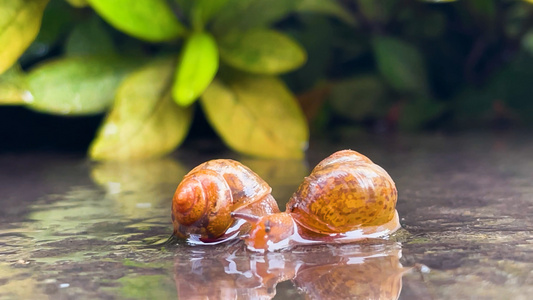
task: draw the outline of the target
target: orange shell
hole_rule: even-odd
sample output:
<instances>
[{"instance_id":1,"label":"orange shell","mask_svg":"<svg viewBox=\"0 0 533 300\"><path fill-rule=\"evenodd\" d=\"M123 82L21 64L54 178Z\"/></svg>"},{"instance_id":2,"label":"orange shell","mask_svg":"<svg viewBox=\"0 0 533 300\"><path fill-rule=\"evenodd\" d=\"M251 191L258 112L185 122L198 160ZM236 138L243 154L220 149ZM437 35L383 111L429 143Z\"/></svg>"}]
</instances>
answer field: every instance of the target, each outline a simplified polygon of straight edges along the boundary
<instances>
[{"instance_id":1,"label":"orange shell","mask_svg":"<svg viewBox=\"0 0 533 300\"><path fill-rule=\"evenodd\" d=\"M296 222L303 227L314 232L326 234L343 233L365 227L384 224L392 220L396 212L395 207L397 199L397 192L394 182L385 170L360 153L350 150L343 150L333 154L318 164L300 186L287 205L287 212L291 213Z\"/></svg>"},{"instance_id":2,"label":"orange shell","mask_svg":"<svg viewBox=\"0 0 533 300\"><path fill-rule=\"evenodd\" d=\"M174 227L174 235L181 237L188 237L192 234L199 235L200 239L207 241L214 241L222 237L230 227L235 223L230 214L235 211L241 211L255 215L262 215L279 212L276 202L270 194L272 188L255 173L248 168L236 161L228 159L219 159L206 162L196 167L187 174L177 188L172 201L172 219Z\"/></svg>"}]
</instances>

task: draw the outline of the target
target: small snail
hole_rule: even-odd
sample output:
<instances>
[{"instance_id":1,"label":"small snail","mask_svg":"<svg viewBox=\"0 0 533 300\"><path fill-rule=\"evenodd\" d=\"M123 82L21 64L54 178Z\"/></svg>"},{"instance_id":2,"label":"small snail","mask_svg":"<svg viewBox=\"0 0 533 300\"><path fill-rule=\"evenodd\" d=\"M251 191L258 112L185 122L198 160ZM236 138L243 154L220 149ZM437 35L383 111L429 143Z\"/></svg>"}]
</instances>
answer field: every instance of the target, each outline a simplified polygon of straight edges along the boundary
<instances>
[{"instance_id":1,"label":"small snail","mask_svg":"<svg viewBox=\"0 0 533 300\"><path fill-rule=\"evenodd\" d=\"M187 238L190 243L218 243L234 238L243 233L250 226L243 226L246 222L231 217L231 212L240 213L254 217L262 216L280 212L275 200L271 195L271 187L255 173L248 168L236 161L228 159L218 159L209 161L199 165L185 175L175 192L172 203L172 220L174 228L174 237Z\"/></svg>"},{"instance_id":2,"label":"small snail","mask_svg":"<svg viewBox=\"0 0 533 300\"><path fill-rule=\"evenodd\" d=\"M395 209L397 198L397 192L394 182L385 170L360 153L350 150L343 150L335 153L320 162L303 182L287 204L286 212L263 216L251 215L241 212L231 213L234 217L246 220L252 224L249 236L243 238L250 250L263 252L277 250L300 244L327 243L336 243L349 242L369 238L381 237L394 232L400 228L398 215Z\"/></svg>"}]
</instances>

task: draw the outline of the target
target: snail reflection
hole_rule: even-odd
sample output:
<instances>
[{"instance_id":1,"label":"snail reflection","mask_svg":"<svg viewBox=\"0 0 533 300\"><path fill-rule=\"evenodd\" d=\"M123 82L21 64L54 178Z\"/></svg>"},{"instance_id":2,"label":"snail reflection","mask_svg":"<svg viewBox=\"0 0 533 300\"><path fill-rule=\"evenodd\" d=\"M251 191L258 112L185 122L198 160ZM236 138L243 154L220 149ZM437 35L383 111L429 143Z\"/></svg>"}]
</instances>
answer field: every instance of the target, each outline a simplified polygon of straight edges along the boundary
<instances>
[{"instance_id":1,"label":"snail reflection","mask_svg":"<svg viewBox=\"0 0 533 300\"><path fill-rule=\"evenodd\" d=\"M290 280L306 299L398 299L402 286L402 275L411 268L403 268L399 261L401 254L401 246L397 242L370 240L361 244L329 245L320 245L296 248L291 252L269 252L265 254L254 254L247 251L238 243L228 246L215 248L197 247L181 248L175 259L174 274L179 299L272 299L276 294L276 285L281 282Z\"/></svg>"}]
</instances>

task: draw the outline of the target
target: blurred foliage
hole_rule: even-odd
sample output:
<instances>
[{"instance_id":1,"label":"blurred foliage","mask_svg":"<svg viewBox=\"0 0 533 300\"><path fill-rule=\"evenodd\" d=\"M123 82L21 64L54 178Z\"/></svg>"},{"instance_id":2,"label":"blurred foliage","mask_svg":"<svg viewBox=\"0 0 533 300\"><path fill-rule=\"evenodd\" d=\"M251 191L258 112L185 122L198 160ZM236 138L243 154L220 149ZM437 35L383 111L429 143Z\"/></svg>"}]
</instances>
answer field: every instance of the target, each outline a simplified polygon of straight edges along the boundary
<instances>
[{"instance_id":1,"label":"blurred foliage","mask_svg":"<svg viewBox=\"0 0 533 300\"><path fill-rule=\"evenodd\" d=\"M154 61L142 68L130 74L119 86L115 96L115 101L90 148L90 156L98 160L104 160L108 159L119 160L123 158L139 159L145 157L147 153L156 156L170 152L179 145L187 133L191 118L191 109L177 105L172 99L168 88L171 84L173 70L172 65L172 60L165 59Z\"/></svg>"},{"instance_id":2,"label":"blurred foliage","mask_svg":"<svg viewBox=\"0 0 533 300\"><path fill-rule=\"evenodd\" d=\"M35 38L39 32L42 16L48 0L0 0L0 45L2 45L0 49L0 74L6 71L22 54Z\"/></svg>"},{"instance_id":3,"label":"blurred foliage","mask_svg":"<svg viewBox=\"0 0 533 300\"><path fill-rule=\"evenodd\" d=\"M417 0L51 0L0 0L0 105L21 105L45 113L72 116L108 113L89 151L91 158L99 160L141 159L174 151L188 133L196 100L200 99L200 107L209 123L229 147L244 154L261 157L300 158L307 146L310 126L317 134L348 126L373 130L415 130L443 128L487 127L493 125L533 126L533 101L529 101L533 58L533 1L495 0L422 1Z\"/></svg>"}]
</instances>

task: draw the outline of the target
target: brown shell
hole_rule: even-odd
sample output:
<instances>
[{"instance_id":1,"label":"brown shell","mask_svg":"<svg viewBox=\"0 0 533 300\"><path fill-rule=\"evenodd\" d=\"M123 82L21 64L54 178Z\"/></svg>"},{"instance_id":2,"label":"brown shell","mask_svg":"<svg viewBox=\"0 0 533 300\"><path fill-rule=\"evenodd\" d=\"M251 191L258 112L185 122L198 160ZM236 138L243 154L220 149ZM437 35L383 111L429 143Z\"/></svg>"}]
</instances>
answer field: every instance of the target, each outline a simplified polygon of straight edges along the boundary
<instances>
[{"instance_id":1,"label":"brown shell","mask_svg":"<svg viewBox=\"0 0 533 300\"><path fill-rule=\"evenodd\" d=\"M279 212L276 202L271 195L271 187L255 173L248 168L236 161L228 159L219 159L206 162L196 167L185 176L177 188L172 201L172 219L174 227L174 234L180 237L187 237L191 234L200 235L201 239L209 241L216 240L225 234L227 229L235 222L229 214L234 211L241 211L260 216L272 213Z\"/></svg>"},{"instance_id":2,"label":"brown shell","mask_svg":"<svg viewBox=\"0 0 533 300\"><path fill-rule=\"evenodd\" d=\"M300 186L287 205L287 209L298 224L314 232L327 234L348 232L363 227L383 224L391 220L395 213L395 207L397 199L397 192L394 182L385 170L360 153L350 150L342 150L333 154L318 164Z\"/></svg>"}]
</instances>

